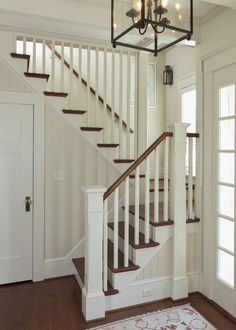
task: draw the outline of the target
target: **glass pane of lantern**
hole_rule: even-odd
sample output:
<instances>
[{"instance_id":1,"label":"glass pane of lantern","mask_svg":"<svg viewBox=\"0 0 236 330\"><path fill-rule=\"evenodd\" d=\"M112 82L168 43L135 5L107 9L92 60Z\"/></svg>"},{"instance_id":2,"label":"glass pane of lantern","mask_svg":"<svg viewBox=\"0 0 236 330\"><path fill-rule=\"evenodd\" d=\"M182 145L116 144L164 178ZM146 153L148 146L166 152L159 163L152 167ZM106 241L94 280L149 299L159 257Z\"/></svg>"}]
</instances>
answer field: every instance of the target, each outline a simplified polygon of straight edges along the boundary
<instances>
[{"instance_id":1,"label":"glass pane of lantern","mask_svg":"<svg viewBox=\"0 0 236 330\"><path fill-rule=\"evenodd\" d=\"M161 48L190 33L191 26L190 17L190 0L179 0L177 5L175 0L154 0L150 1L132 0L113 0L114 6L114 23L115 29L114 34L114 38L119 37L123 32L127 32L116 41L124 43L134 46L137 46L148 49L154 49L155 44L154 37L156 35L158 48ZM142 3L145 3L145 19L153 22L154 27L160 32L164 31L165 32L156 34L154 29L150 24L147 29L147 31L145 26L138 28L137 23L141 23L141 13ZM126 30L133 26L133 28L128 31ZM156 23L161 24L157 27Z\"/></svg>"}]
</instances>

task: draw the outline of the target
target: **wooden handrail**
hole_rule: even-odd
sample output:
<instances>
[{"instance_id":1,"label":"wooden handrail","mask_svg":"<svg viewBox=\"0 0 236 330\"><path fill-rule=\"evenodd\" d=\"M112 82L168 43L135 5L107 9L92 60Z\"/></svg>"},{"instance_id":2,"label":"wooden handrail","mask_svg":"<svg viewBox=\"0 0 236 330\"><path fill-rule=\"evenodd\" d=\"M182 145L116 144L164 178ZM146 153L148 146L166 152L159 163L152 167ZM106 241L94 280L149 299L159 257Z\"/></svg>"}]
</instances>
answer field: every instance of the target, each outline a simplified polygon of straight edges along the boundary
<instances>
[{"instance_id":1,"label":"wooden handrail","mask_svg":"<svg viewBox=\"0 0 236 330\"><path fill-rule=\"evenodd\" d=\"M200 136L200 134L198 133L187 133L187 137L192 138L199 138Z\"/></svg>"},{"instance_id":2,"label":"wooden handrail","mask_svg":"<svg viewBox=\"0 0 236 330\"><path fill-rule=\"evenodd\" d=\"M57 51L55 49L55 56L60 60L62 60L61 54ZM77 78L79 79L79 74L74 68L73 70L73 75ZM71 67L69 63L64 59L64 65L70 70ZM82 78L84 77L81 77L81 80L84 86L87 88L87 81ZM90 86L90 91L94 96L96 95L96 91ZM112 109L110 105L106 104L107 111L108 110L111 114L112 110ZM104 104L105 101L104 100L99 94L98 97L98 98L101 103ZM46 42L46 46L51 50L52 50L52 47L50 43ZM114 114L115 118L119 121L120 119L119 115L115 112ZM122 126L127 129L127 124L122 119ZM130 127L130 133L133 134L133 131Z\"/></svg>"},{"instance_id":3,"label":"wooden handrail","mask_svg":"<svg viewBox=\"0 0 236 330\"><path fill-rule=\"evenodd\" d=\"M167 137L172 137L174 133L170 132L165 132L145 151L124 173L112 184L112 185L105 193L103 197L103 200L106 200L111 194L127 177L136 169L138 165L140 165L159 144Z\"/></svg>"}]
</instances>

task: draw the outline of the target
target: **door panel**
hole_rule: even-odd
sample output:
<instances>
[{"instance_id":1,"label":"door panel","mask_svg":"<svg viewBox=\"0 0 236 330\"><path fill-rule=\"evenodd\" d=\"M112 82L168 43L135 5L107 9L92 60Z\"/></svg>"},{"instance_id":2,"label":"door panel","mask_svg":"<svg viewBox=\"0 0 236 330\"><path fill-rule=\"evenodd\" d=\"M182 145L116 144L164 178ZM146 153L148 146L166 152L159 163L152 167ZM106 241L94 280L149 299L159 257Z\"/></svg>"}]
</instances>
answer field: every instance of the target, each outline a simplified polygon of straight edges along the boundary
<instances>
[{"instance_id":1,"label":"door panel","mask_svg":"<svg viewBox=\"0 0 236 330\"><path fill-rule=\"evenodd\" d=\"M32 279L32 206L30 212L25 212L25 197L32 197L33 163L33 107L26 105L0 104L0 202L0 284L10 283Z\"/></svg>"},{"instance_id":2,"label":"door panel","mask_svg":"<svg viewBox=\"0 0 236 330\"><path fill-rule=\"evenodd\" d=\"M235 188L236 184L235 179L235 164L236 146L235 142L236 124L236 64L230 66L214 72L213 77L213 116L214 128L213 139L214 153L213 158L214 166L213 183L214 199L213 203L214 207L214 222L213 234L214 262L212 296L213 300L229 312L235 316L236 310L236 289L235 272L236 268L235 261L235 227L236 193Z\"/></svg>"}]
</instances>

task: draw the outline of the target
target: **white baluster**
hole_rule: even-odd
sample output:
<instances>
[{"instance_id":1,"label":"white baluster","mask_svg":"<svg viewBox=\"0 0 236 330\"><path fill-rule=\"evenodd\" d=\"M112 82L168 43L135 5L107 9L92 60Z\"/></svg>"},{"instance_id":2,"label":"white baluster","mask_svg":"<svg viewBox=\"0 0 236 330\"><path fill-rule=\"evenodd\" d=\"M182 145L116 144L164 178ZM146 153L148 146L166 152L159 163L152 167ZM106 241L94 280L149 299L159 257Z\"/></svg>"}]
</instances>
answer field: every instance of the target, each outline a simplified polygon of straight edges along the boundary
<instances>
[{"instance_id":1,"label":"white baluster","mask_svg":"<svg viewBox=\"0 0 236 330\"><path fill-rule=\"evenodd\" d=\"M91 69L90 62L91 56L90 52L90 48L88 45L87 52L87 126L89 126L90 122L90 92L90 67Z\"/></svg>"},{"instance_id":2,"label":"white baluster","mask_svg":"<svg viewBox=\"0 0 236 330\"><path fill-rule=\"evenodd\" d=\"M194 219L193 208L193 171L192 173L193 165L193 138L189 138L188 140L189 144L189 148L188 171L188 218L190 219Z\"/></svg>"},{"instance_id":3,"label":"white baluster","mask_svg":"<svg viewBox=\"0 0 236 330\"><path fill-rule=\"evenodd\" d=\"M26 54L27 50L27 44L26 37L23 37L23 54Z\"/></svg>"},{"instance_id":4,"label":"white baluster","mask_svg":"<svg viewBox=\"0 0 236 330\"><path fill-rule=\"evenodd\" d=\"M125 218L124 237L124 266L127 267L129 266L129 175L125 180Z\"/></svg>"},{"instance_id":5,"label":"white baluster","mask_svg":"<svg viewBox=\"0 0 236 330\"><path fill-rule=\"evenodd\" d=\"M14 35L13 42L13 47L12 51L13 53L17 53L17 41L18 39L17 35Z\"/></svg>"},{"instance_id":6,"label":"white baluster","mask_svg":"<svg viewBox=\"0 0 236 330\"><path fill-rule=\"evenodd\" d=\"M36 40L37 39L33 38L33 67L32 72L35 73L36 71L36 53L37 55L36 50Z\"/></svg>"},{"instance_id":7,"label":"white baluster","mask_svg":"<svg viewBox=\"0 0 236 330\"><path fill-rule=\"evenodd\" d=\"M65 49L64 42L62 42L61 45L61 92L64 92L65 89L64 84L64 72L65 68L64 57Z\"/></svg>"},{"instance_id":8,"label":"white baluster","mask_svg":"<svg viewBox=\"0 0 236 330\"><path fill-rule=\"evenodd\" d=\"M51 54L52 58L51 65L51 91L55 91L55 43L53 40L52 45L52 49Z\"/></svg>"},{"instance_id":9,"label":"white baluster","mask_svg":"<svg viewBox=\"0 0 236 330\"><path fill-rule=\"evenodd\" d=\"M149 224L150 220L150 170L149 157L147 157L145 161L145 242L146 244L149 243L150 235L150 228Z\"/></svg>"},{"instance_id":10,"label":"white baluster","mask_svg":"<svg viewBox=\"0 0 236 330\"><path fill-rule=\"evenodd\" d=\"M96 93L95 97L96 97L95 116L95 126L99 125L98 124L99 112L99 50L100 49L96 48L96 64L95 79Z\"/></svg>"},{"instance_id":11,"label":"white baluster","mask_svg":"<svg viewBox=\"0 0 236 330\"><path fill-rule=\"evenodd\" d=\"M46 44L45 40L43 40L42 45L42 71L45 75L46 71Z\"/></svg>"},{"instance_id":12,"label":"white baluster","mask_svg":"<svg viewBox=\"0 0 236 330\"><path fill-rule=\"evenodd\" d=\"M138 79L137 75L138 69L138 57L137 52L134 56L135 73L134 76L135 91L134 100L134 138L134 144L133 149L134 147L133 156L135 158L137 158L138 154L138 146L137 148L138 142L138 137L137 133L138 129L138 115L137 117L138 109L137 104L138 86Z\"/></svg>"},{"instance_id":13,"label":"white baluster","mask_svg":"<svg viewBox=\"0 0 236 330\"><path fill-rule=\"evenodd\" d=\"M104 49L104 96L103 94L104 102L103 121L103 141L105 144L105 130L106 124L107 106L107 51L108 50Z\"/></svg>"},{"instance_id":14,"label":"white baluster","mask_svg":"<svg viewBox=\"0 0 236 330\"><path fill-rule=\"evenodd\" d=\"M164 147L164 196L163 215L163 220L167 222L168 220L168 202L169 184L169 139L170 138L166 137Z\"/></svg>"},{"instance_id":15,"label":"white baluster","mask_svg":"<svg viewBox=\"0 0 236 330\"><path fill-rule=\"evenodd\" d=\"M108 261L108 200L107 198L104 202L104 219L103 242L103 290L106 291L107 291L107 285L108 277L107 273L108 273L107 269Z\"/></svg>"},{"instance_id":16,"label":"white baluster","mask_svg":"<svg viewBox=\"0 0 236 330\"><path fill-rule=\"evenodd\" d=\"M113 259L113 265L114 269L117 269L118 267L118 231L119 213L119 188L116 188L114 194L114 238L113 236L114 242Z\"/></svg>"},{"instance_id":17,"label":"white baluster","mask_svg":"<svg viewBox=\"0 0 236 330\"><path fill-rule=\"evenodd\" d=\"M120 55L120 66L119 83L119 157L122 158L122 154L123 140L122 142L123 134L122 119L123 101L123 53L121 50Z\"/></svg>"},{"instance_id":18,"label":"white baluster","mask_svg":"<svg viewBox=\"0 0 236 330\"><path fill-rule=\"evenodd\" d=\"M72 103L73 105L73 70L74 64L73 66L74 58L74 53L73 55L74 51L73 44L70 44L70 79L69 96L69 104L70 108L73 108Z\"/></svg>"},{"instance_id":19,"label":"white baluster","mask_svg":"<svg viewBox=\"0 0 236 330\"><path fill-rule=\"evenodd\" d=\"M140 168L138 165L135 171L135 244L138 245L139 243L139 214L140 202L139 198L140 194L139 188L140 190Z\"/></svg>"},{"instance_id":20,"label":"white baluster","mask_svg":"<svg viewBox=\"0 0 236 330\"><path fill-rule=\"evenodd\" d=\"M130 55L128 52L127 59L127 124L126 137L126 141L127 157L129 160L130 156L130 94L131 90L130 86L131 76L131 66L130 59Z\"/></svg>"},{"instance_id":21,"label":"white baluster","mask_svg":"<svg viewBox=\"0 0 236 330\"><path fill-rule=\"evenodd\" d=\"M112 93L111 116L111 143L112 143L116 142L114 140L115 133L114 135L115 129L115 106L116 88L116 75L115 71L116 65L115 58L116 58L115 54L115 50L113 48L112 53L112 78Z\"/></svg>"},{"instance_id":22,"label":"white baluster","mask_svg":"<svg viewBox=\"0 0 236 330\"><path fill-rule=\"evenodd\" d=\"M154 222L159 222L159 148L157 147L155 151L155 172L154 189Z\"/></svg>"},{"instance_id":23,"label":"white baluster","mask_svg":"<svg viewBox=\"0 0 236 330\"><path fill-rule=\"evenodd\" d=\"M83 64L82 59L82 47L83 46L79 45L79 63L78 67L79 81L78 98L78 106L79 110L82 110L82 85L83 87L82 78L82 62Z\"/></svg>"}]
</instances>

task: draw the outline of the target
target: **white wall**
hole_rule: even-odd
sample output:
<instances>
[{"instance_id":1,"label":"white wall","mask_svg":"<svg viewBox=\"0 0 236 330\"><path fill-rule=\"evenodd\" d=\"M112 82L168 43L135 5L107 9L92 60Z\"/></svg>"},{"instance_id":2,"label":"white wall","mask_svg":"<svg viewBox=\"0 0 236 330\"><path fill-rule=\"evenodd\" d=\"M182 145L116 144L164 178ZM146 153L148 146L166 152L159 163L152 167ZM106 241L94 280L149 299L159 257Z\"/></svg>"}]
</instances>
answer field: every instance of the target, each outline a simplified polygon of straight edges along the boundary
<instances>
[{"instance_id":1,"label":"white wall","mask_svg":"<svg viewBox=\"0 0 236 330\"><path fill-rule=\"evenodd\" d=\"M46 165L45 209L45 258L50 259L64 257L70 252L77 243L83 239L84 235L84 208L82 187L97 184L108 188L118 175L118 173L113 166L94 149L79 133L74 130L55 112L52 109L46 108ZM64 174L64 182L54 182L54 170L62 170Z\"/></svg>"},{"instance_id":2,"label":"white wall","mask_svg":"<svg viewBox=\"0 0 236 330\"><path fill-rule=\"evenodd\" d=\"M197 48L200 57L216 53L218 49L219 50L231 45L232 43L236 42L236 33L235 35L236 27L236 11L229 9L222 9L218 15L214 16L208 21L203 24L201 30L201 42Z\"/></svg>"},{"instance_id":3,"label":"white wall","mask_svg":"<svg viewBox=\"0 0 236 330\"><path fill-rule=\"evenodd\" d=\"M180 120L180 115L178 112L179 99L178 98L178 84L183 80L190 77L196 75L196 48L182 45L179 45L169 50L166 54L166 65L170 65L173 67L174 75L174 84L171 86L166 86L165 93L165 101L166 105L165 112L165 122L166 126Z\"/></svg>"}]
</instances>

